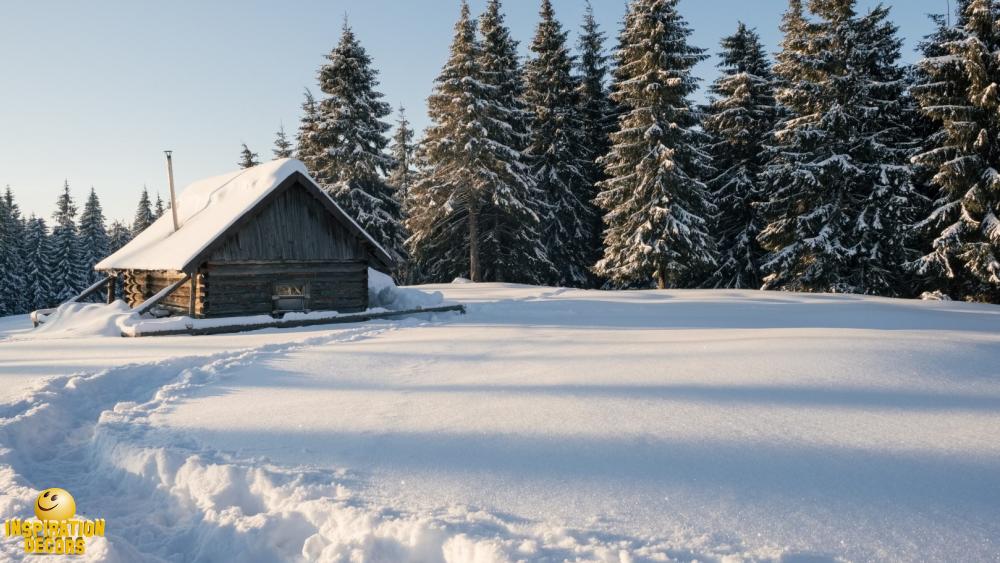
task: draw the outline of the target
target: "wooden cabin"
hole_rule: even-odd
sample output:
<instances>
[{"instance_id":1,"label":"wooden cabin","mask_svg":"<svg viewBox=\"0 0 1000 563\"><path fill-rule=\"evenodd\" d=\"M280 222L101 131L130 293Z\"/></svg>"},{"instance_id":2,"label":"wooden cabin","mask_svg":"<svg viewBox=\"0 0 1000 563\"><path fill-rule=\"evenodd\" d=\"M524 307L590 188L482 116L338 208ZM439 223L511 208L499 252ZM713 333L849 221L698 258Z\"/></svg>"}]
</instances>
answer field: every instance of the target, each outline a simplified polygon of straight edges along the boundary
<instances>
[{"instance_id":1,"label":"wooden cabin","mask_svg":"<svg viewBox=\"0 0 1000 563\"><path fill-rule=\"evenodd\" d=\"M175 231L171 209L124 247L94 267L121 281L128 304L135 309L155 299L156 307L145 307L157 314L179 314L202 318L332 310L345 313L368 309L368 267L387 272L392 268L392 257L312 180L299 160L284 159L192 184L177 196L178 227Z\"/></svg>"}]
</instances>

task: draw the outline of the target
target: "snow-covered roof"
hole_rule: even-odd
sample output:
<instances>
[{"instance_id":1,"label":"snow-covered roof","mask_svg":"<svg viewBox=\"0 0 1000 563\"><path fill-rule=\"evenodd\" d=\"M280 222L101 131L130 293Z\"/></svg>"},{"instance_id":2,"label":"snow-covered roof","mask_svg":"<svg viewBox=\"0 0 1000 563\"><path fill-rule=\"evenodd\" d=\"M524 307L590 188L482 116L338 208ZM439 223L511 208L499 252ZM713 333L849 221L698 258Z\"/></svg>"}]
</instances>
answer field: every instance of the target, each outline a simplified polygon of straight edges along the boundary
<instances>
[{"instance_id":1,"label":"snow-covered roof","mask_svg":"<svg viewBox=\"0 0 1000 563\"><path fill-rule=\"evenodd\" d=\"M171 211L167 212L125 246L95 265L95 270L185 270L193 266L192 262L200 256L245 215L292 176L300 174L303 181L315 187L315 192L330 203L326 207L360 237L365 239L372 245L374 257L388 266L393 262L385 250L311 180L303 163L293 159L279 159L254 167L194 182L178 194L176 203L179 228L174 232Z\"/></svg>"}]
</instances>

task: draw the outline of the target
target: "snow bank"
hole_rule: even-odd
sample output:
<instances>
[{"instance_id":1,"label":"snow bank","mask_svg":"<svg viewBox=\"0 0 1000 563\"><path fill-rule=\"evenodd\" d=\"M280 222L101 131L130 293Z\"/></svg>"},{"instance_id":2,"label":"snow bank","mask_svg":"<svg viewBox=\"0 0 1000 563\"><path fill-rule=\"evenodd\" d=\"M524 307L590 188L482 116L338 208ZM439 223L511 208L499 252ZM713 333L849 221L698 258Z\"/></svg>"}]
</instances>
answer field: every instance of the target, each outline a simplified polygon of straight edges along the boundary
<instances>
[{"instance_id":1,"label":"snow bank","mask_svg":"<svg viewBox=\"0 0 1000 563\"><path fill-rule=\"evenodd\" d=\"M139 320L124 301L118 300L111 304L67 303L62 305L46 318L45 322L30 333L32 338L58 338L104 336L120 336L123 328Z\"/></svg>"},{"instance_id":2,"label":"snow bank","mask_svg":"<svg viewBox=\"0 0 1000 563\"><path fill-rule=\"evenodd\" d=\"M401 288L396 285L390 276L370 268L368 273L369 301L369 306L383 308L390 311L408 310L412 309L434 307L442 305L445 301L440 291L427 292L412 288Z\"/></svg>"}]
</instances>

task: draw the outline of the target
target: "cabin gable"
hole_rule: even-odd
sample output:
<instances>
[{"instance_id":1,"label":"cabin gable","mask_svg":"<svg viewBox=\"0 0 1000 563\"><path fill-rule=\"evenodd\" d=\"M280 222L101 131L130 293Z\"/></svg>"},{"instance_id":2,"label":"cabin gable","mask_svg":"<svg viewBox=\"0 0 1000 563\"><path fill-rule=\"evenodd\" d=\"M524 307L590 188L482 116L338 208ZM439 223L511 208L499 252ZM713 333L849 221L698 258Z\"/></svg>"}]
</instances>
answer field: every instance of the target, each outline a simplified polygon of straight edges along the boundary
<instances>
[{"instance_id":1,"label":"cabin gable","mask_svg":"<svg viewBox=\"0 0 1000 563\"><path fill-rule=\"evenodd\" d=\"M299 182L295 182L286 189L279 192L261 209L252 215L235 231L210 250L205 261L214 264L252 261L257 262L287 262L304 261L351 262L366 261L365 243L330 213L322 203Z\"/></svg>"}]
</instances>

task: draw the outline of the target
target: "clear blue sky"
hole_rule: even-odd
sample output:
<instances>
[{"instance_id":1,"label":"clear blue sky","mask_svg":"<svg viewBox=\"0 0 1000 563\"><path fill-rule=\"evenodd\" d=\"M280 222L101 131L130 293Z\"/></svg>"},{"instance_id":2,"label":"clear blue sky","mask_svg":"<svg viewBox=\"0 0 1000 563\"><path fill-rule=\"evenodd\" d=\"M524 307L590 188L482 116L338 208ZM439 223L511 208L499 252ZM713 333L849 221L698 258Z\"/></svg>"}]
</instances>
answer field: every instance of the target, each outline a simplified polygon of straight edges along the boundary
<instances>
[{"instance_id":1,"label":"clear blue sky","mask_svg":"<svg viewBox=\"0 0 1000 563\"><path fill-rule=\"evenodd\" d=\"M142 2L116 0L93 2L64 1L5 2L1 13L6 28L0 36L0 108L0 186L10 183L23 210L49 217L65 178L80 203L92 184L97 189L109 218L131 218L141 185L166 195L163 149L173 149L178 186L235 168L241 141L268 158L275 132L281 122L293 137L304 87L315 89L315 74L326 53L336 44L345 13L381 73L382 90L392 105L404 104L418 130L426 125L425 100L446 57L459 0L202 1ZM693 43L716 52L719 39L732 32L739 20L757 28L772 52L780 40L778 27L786 0L682 0L681 9L695 30ZM930 28L925 13L945 11L946 0L887 0L907 42L905 60L914 60L913 46ZM530 40L538 13L536 0L506 0L504 8L514 35L524 45ZM625 0L592 0L600 22L613 42L624 12ZM583 0L554 0L559 19L576 34L583 12ZM715 76L714 59L698 68L699 75L709 81ZM859 0L859 10L868 10L876 0ZM480 12L486 0L472 0L473 11Z\"/></svg>"}]
</instances>

